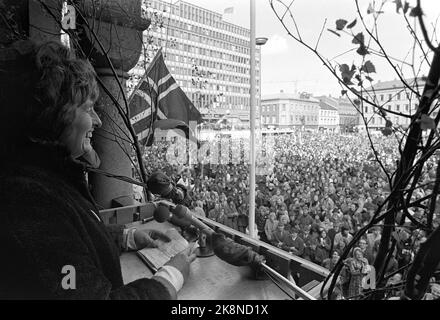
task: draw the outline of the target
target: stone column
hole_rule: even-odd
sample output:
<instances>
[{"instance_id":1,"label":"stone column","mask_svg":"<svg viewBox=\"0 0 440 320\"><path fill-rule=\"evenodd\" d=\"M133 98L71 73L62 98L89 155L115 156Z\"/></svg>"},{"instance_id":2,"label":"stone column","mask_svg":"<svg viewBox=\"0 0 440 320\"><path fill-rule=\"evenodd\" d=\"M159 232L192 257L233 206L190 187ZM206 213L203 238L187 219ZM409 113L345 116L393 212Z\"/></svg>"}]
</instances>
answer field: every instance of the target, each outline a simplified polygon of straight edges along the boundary
<instances>
[{"instance_id":1,"label":"stone column","mask_svg":"<svg viewBox=\"0 0 440 320\"><path fill-rule=\"evenodd\" d=\"M45 7L37 0L29 0L29 37L36 42L43 42L51 40L56 41L61 41L61 27L60 25L61 21L62 1L58 0L52 0L44 1Z\"/></svg>"},{"instance_id":2,"label":"stone column","mask_svg":"<svg viewBox=\"0 0 440 320\"><path fill-rule=\"evenodd\" d=\"M97 73L103 84L124 109L126 105L120 88L126 92L125 83L128 77L127 71L134 67L140 57L142 45L142 33L149 25L149 21L141 18L141 0L106 0L99 1L85 0L82 5L80 12L77 12L77 22L80 33L80 44L94 66ZM94 147L101 159L100 169L113 174L130 177L132 176L131 163L127 153L132 154L132 148L127 142L129 135L128 131L112 100L102 87L100 87L100 96L96 108L101 117L103 126L95 131L93 139ZM92 193L99 205L105 208L134 204L132 184L97 174L91 174L89 178L92 189ZM112 134L116 134L119 138Z\"/></svg>"},{"instance_id":3,"label":"stone column","mask_svg":"<svg viewBox=\"0 0 440 320\"><path fill-rule=\"evenodd\" d=\"M45 6L44 8L38 0L4 0L0 2L0 10L2 14L2 19L0 19L0 45L7 46L19 39L29 38L37 42L52 40L56 41L60 41L61 30L60 26L62 3L60 0L48 0L44 1Z\"/></svg>"}]
</instances>

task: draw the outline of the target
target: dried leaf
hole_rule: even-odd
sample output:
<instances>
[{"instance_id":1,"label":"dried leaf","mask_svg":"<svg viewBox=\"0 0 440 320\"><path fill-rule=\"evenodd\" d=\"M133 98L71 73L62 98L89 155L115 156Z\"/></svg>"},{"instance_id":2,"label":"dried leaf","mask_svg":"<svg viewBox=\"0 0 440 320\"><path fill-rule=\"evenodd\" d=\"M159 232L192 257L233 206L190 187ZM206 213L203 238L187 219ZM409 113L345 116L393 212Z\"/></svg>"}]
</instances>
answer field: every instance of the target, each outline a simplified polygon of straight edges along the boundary
<instances>
[{"instance_id":1,"label":"dried leaf","mask_svg":"<svg viewBox=\"0 0 440 320\"><path fill-rule=\"evenodd\" d=\"M341 66L340 64L339 70L342 72L340 73L345 73L350 71L350 70L347 64L343 64Z\"/></svg>"},{"instance_id":2,"label":"dried leaf","mask_svg":"<svg viewBox=\"0 0 440 320\"><path fill-rule=\"evenodd\" d=\"M362 44L357 50L356 52L360 55L365 56L366 54L370 54L369 53L365 45Z\"/></svg>"},{"instance_id":3,"label":"dried leaf","mask_svg":"<svg viewBox=\"0 0 440 320\"><path fill-rule=\"evenodd\" d=\"M340 70L342 79L344 83L348 85L352 85L353 84L351 81L352 78L355 72L355 68L352 66L351 70L350 67L346 64L342 64L339 68Z\"/></svg>"},{"instance_id":4,"label":"dried leaf","mask_svg":"<svg viewBox=\"0 0 440 320\"><path fill-rule=\"evenodd\" d=\"M422 114L421 118L416 121L416 122L420 123L421 130L434 129L436 128L436 125L434 119L425 114Z\"/></svg>"},{"instance_id":5,"label":"dried leaf","mask_svg":"<svg viewBox=\"0 0 440 320\"><path fill-rule=\"evenodd\" d=\"M383 129L382 133L384 136L388 136L392 134L393 132L393 131L391 127L387 127Z\"/></svg>"},{"instance_id":6,"label":"dried leaf","mask_svg":"<svg viewBox=\"0 0 440 320\"><path fill-rule=\"evenodd\" d=\"M342 96L347 94L347 90L341 90L341 94Z\"/></svg>"},{"instance_id":7,"label":"dried leaf","mask_svg":"<svg viewBox=\"0 0 440 320\"><path fill-rule=\"evenodd\" d=\"M355 36L354 37L352 41L353 44L359 44L363 45L364 43L364 36L362 32L359 33Z\"/></svg>"},{"instance_id":8,"label":"dried leaf","mask_svg":"<svg viewBox=\"0 0 440 320\"><path fill-rule=\"evenodd\" d=\"M350 24L349 23L346 27L349 29L353 28L356 24L357 23L357 19L353 20Z\"/></svg>"},{"instance_id":9,"label":"dried leaf","mask_svg":"<svg viewBox=\"0 0 440 320\"><path fill-rule=\"evenodd\" d=\"M349 22L343 19L338 19L336 22L336 29L339 30L343 30L345 26L345 25Z\"/></svg>"},{"instance_id":10,"label":"dried leaf","mask_svg":"<svg viewBox=\"0 0 440 320\"><path fill-rule=\"evenodd\" d=\"M353 102L356 106L360 106L361 102L359 99L354 99Z\"/></svg>"},{"instance_id":11,"label":"dried leaf","mask_svg":"<svg viewBox=\"0 0 440 320\"><path fill-rule=\"evenodd\" d=\"M372 82L375 80L369 76L364 77L369 81Z\"/></svg>"},{"instance_id":12,"label":"dried leaf","mask_svg":"<svg viewBox=\"0 0 440 320\"><path fill-rule=\"evenodd\" d=\"M402 7L403 9L402 1L400 0L394 0L394 3L396 3L396 12L399 13L399 11Z\"/></svg>"},{"instance_id":13,"label":"dried leaf","mask_svg":"<svg viewBox=\"0 0 440 320\"><path fill-rule=\"evenodd\" d=\"M409 15L412 17L416 17L424 15L423 14L423 13L420 7L419 6L415 6L417 7L412 8Z\"/></svg>"},{"instance_id":14,"label":"dried leaf","mask_svg":"<svg viewBox=\"0 0 440 320\"><path fill-rule=\"evenodd\" d=\"M369 60L368 61L367 60L361 68L361 71L363 71L367 73L375 73L376 71L374 64Z\"/></svg>"},{"instance_id":15,"label":"dried leaf","mask_svg":"<svg viewBox=\"0 0 440 320\"><path fill-rule=\"evenodd\" d=\"M327 29L328 31L334 34L339 37L340 37L340 34L335 31L331 29Z\"/></svg>"},{"instance_id":16,"label":"dried leaf","mask_svg":"<svg viewBox=\"0 0 440 320\"><path fill-rule=\"evenodd\" d=\"M367 14L371 14L375 13L380 14L384 13L384 11L376 11L371 3L370 3L368 8L367 10Z\"/></svg>"},{"instance_id":17,"label":"dried leaf","mask_svg":"<svg viewBox=\"0 0 440 320\"><path fill-rule=\"evenodd\" d=\"M406 14L409 8L409 4L406 0L403 8L403 13Z\"/></svg>"}]
</instances>

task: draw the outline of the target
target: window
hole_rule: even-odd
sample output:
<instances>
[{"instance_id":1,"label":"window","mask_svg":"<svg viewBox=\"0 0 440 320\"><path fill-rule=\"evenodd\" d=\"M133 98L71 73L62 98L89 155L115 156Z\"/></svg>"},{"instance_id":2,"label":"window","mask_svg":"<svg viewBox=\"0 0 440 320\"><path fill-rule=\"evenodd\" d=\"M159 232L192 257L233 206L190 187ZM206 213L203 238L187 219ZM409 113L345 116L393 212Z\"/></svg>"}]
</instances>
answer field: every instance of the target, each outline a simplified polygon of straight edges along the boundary
<instances>
[{"instance_id":1,"label":"window","mask_svg":"<svg viewBox=\"0 0 440 320\"><path fill-rule=\"evenodd\" d=\"M409 111L409 106L407 103L405 106L405 111Z\"/></svg>"},{"instance_id":2,"label":"window","mask_svg":"<svg viewBox=\"0 0 440 320\"><path fill-rule=\"evenodd\" d=\"M365 106L365 113L368 113L368 106Z\"/></svg>"},{"instance_id":3,"label":"window","mask_svg":"<svg viewBox=\"0 0 440 320\"><path fill-rule=\"evenodd\" d=\"M396 111L400 111L400 105L396 105Z\"/></svg>"},{"instance_id":4,"label":"window","mask_svg":"<svg viewBox=\"0 0 440 320\"><path fill-rule=\"evenodd\" d=\"M380 100L383 101L384 101L384 96L382 93L380 96Z\"/></svg>"},{"instance_id":5,"label":"window","mask_svg":"<svg viewBox=\"0 0 440 320\"><path fill-rule=\"evenodd\" d=\"M391 101L392 99L392 94L388 94L388 101Z\"/></svg>"}]
</instances>

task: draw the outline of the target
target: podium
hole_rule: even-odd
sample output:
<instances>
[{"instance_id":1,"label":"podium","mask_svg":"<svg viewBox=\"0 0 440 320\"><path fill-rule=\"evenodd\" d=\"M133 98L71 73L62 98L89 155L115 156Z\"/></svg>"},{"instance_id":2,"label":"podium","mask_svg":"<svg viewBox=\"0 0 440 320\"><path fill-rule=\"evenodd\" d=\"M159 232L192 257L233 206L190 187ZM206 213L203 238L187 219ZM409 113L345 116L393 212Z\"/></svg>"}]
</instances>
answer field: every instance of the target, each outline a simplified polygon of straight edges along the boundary
<instances>
[{"instance_id":1,"label":"podium","mask_svg":"<svg viewBox=\"0 0 440 320\"><path fill-rule=\"evenodd\" d=\"M209 257L197 258L191 264L189 276L183 287L178 293L178 300L278 300L291 299L284 293L270 280L256 280L253 272L250 267L237 267L226 263L214 255ZM137 279L145 277L149 278L153 276L152 272L143 261L139 258L135 252L126 252L121 255L121 266L124 283L132 282ZM174 226L168 223L159 223L152 221L147 223L135 226L138 228L149 228L157 230L165 230Z\"/></svg>"},{"instance_id":2,"label":"podium","mask_svg":"<svg viewBox=\"0 0 440 320\"><path fill-rule=\"evenodd\" d=\"M185 300L282 300L291 298L269 279L263 280L256 280L253 272L250 267L237 267L226 263L215 256L210 256L196 259L191 265L189 277L178 294L178 299ZM329 270L263 242L252 238L238 231L203 217L197 217L217 232L222 233L240 244L248 246L266 258L266 264L288 279L293 279L297 285L314 297L319 300L323 281L329 275ZM138 228L149 228L163 231L171 227L179 228L167 222L159 223L153 220L146 223L139 222L145 219L152 219L154 207L152 203L102 210L100 214L106 224L115 223L124 224L128 227L134 226ZM120 258L124 284L143 277L152 277L153 273L135 252L127 252L122 254ZM330 283L329 281L323 290L325 294Z\"/></svg>"}]
</instances>

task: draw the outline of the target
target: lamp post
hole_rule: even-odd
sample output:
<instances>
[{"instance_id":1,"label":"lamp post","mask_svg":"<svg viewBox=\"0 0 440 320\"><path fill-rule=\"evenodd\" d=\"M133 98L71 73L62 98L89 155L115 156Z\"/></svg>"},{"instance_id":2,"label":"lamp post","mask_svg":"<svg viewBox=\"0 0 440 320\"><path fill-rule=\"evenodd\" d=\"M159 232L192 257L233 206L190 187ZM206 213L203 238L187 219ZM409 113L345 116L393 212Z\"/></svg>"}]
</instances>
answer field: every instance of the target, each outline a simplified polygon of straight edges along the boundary
<instances>
[{"instance_id":1,"label":"lamp post","mask_svg":"<svg viewBox=\"0 0 440 320\"><path fill-rule=\"evenodd\" d=\"M256 183L255 178L256 170L255 161L256 157L255 142L255 127L256 101L255 97L256 93L255 70L255 60L256 44L261 45L266 44L267 38L256 38L255 33L256 26L255 19L255 0L250 0L250 162L249 185L249 234L251 238L256 238L255 229L255 187Z\"/></svg>"}]
</instances>

